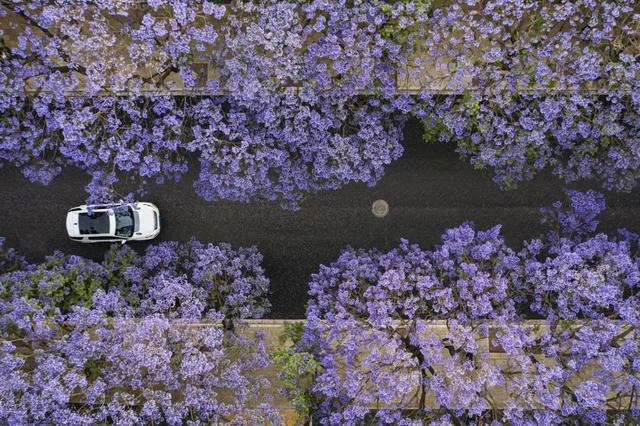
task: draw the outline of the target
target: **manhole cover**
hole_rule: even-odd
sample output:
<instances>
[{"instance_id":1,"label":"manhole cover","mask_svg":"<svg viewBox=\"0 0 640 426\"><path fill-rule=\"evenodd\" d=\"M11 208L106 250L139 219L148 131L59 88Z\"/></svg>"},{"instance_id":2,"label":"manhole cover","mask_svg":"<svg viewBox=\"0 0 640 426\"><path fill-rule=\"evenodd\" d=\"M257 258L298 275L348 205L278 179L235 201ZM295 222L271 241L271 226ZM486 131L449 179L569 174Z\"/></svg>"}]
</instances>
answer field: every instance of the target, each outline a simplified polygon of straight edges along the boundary
<instances>
[{"instance_id":1,"label":"manhole cover","mask_svg":"<svg viewBox=\"0 0 640 426\"><path fill-rule=\"evenodd\" d=\"M374 216L379 217L383 217L387 215L389 211L389 206L387 202L384 200L381 199L374 201L372 205L372 212Z\"/></svg>"}]
</instances>

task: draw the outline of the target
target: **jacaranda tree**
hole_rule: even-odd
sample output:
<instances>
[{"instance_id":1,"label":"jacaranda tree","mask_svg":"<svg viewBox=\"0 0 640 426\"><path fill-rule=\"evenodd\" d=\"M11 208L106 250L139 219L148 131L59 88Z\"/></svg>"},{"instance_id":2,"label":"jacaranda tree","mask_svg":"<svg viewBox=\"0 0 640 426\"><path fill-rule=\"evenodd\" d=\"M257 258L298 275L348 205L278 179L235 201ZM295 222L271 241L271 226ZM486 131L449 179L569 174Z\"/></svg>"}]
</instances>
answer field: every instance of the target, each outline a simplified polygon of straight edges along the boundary
<instances>
[{"instance_id":1,"label":"jacaranda tree","mask_svg":"<svg viewBox=\"0 0 640 426\"><path fill-rule=\"evenodd\" d=\"M87 191L93 200L113 199L115 188L139 188L147 181L177 180L196 162L201 170L194 188L205 200L274 201L295 209L306 193L337 188L349 182L377 183L386 166L402 155L400 140L404 120L412 115L424 121L428 141L449 141L478 167L493 167L498 182L507 188L547 167L566 180L598 178L606 188L628 190L638 182L639 38L640 6L633 0L596 2L592 0L447 2L411 1L233 1L225 5L207 1L158 0L60 1L55 3L34 0L25 2L0 1L2 28L0 48L0 161L15 165L31 180L47 184L67 166L81 167L93 177Z\"/></svg>"},{"instance_id":2,"label":"jacaranda tree","mask_svg":"<svg viewBox=\"0 0 640 426\"><path fill-rule=\"evenodd\" d=\"M54 9L38 1L21 4L3 2L0 11L13 22L10 34L17 35L12 45L7 39L0 83L6 95L3 101L1 160L18 165L29 179L46 183L71 164L89 171L93 178L88 190L94 199L113 198L112 187L124 174L139 181L177 179L187 170L189 157L200 160L200 178L194 183L196 191L206 200L276 200L291 208L308 192L335 188L352 180L374 184L382 175L383 167L401 155L400 137L402 120L393 116L393 106L387 98L359 98L362 90L391 92L393 81L392 57L400 57L397 47L377 34L378 25L369 23L368 6L317 2L301 8L289 2L237 3L227 8L206 2L189 4L182 2L63 2ZM204 63L214 77L202 85L192 67ZM178 86L184 96L172 96ZM89 33L93 37L77 37Z\"/></svg>"},{"instance_id":3,"label":"jacaranda tree","mask_svg":"<svg viewBox=\"0 0 640 426\"><path fill-rule=\"evenodd\" d=\"M432 70L445 69L450 78L443 83L438 81L439 73L426 73L419 67L411 67L418 79L435 82L444 91L459 96L443 96L423 86L416 112L424 121L427 141L452 141L460 153L478 167L495 169L495 180L504 187L511 187L547 168L568 182L586 178L598 180L606 189L627 190L637 185L640 167L639 145L640 109L640 5L634 1L563 0L559 1L472 1L448 2L434 10L428 25L422 30L413 47L417 60L433 65Z\"/></svg>"},{"instance_id":4,"label":"jacaranda tree","mask_svg":"<svg viewBox=\"0 0 640 426\"><path fill-rule=\"evenodd\" d=\"M263 373L271 362L261 337L252 335L243 325L243 318L260 318L270 307L266 299L268 284L260 265L262 257L255 248L233 248L226 244L206 245L192 241L185 244L168 242L149 247L142 256L125 247L113 247L102 262L56 253L39 264L21 264L0 275L2 287L0 302L0 371L4 379L0 385L0 422L10 424L173 424L224 423L253 425L262 423L281 424L280 416L269 404L266 389L270 386ZM234 322L234 331L222 326L224 320ZM2 247L6 259L16 254Z\"/></svg>"},{"instance_id":5,"label":"jacaranda tree","mask_svg":"<svg viewBox=\"0 0 640 426\"><path fill-rule=\"evenodd\" d=\"M398 248L388 251L346 249L335 263L323 267L311 278L306 328L296 349L311 353L320 368L311 390L317 402L316 412L322 424L518 424L631 424L638 421L640 374L640 261L637 250L637 235L624 231L618 238L596 233L596 215L605 208L602 195L592 192L571 192L568 206L558 203L544 211L550 234L526 242L519 253L508 247L500 235L500 226L477 232L470 222L445 232L440 245L429 251L403 241Z\"/></svg>"}]
</instances>

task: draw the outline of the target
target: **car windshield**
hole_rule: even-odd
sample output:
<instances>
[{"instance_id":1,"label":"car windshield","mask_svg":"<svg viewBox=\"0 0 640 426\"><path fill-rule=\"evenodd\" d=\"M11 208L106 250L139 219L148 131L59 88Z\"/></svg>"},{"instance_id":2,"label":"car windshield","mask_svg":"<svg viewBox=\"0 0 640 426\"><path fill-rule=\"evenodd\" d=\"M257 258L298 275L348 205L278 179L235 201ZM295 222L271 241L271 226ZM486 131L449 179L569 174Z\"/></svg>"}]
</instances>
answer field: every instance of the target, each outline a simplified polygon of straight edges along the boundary
<instances>
[{"instance_id":1,"label":"car windshield","mask_svg":"<svg viewBox=\"0 0 640 426\"><path fill-rule=\"evenodd\" d=\"M108 215L104 212L94 212L91 214L87 213L83 213L79 214L78 218L78 222L80 234L103 234L109 232L109 219Z\"/></svg>"},{"instance_id":2,"label":"car windshield","mask_svg":"<svg viewBox=\"0 0 640 426\"><path fill-rule=\"evenodd\" d=\"M132 237L134 230L134 220L133 213L130 207L124 207L122 208L114 209L116 226L115 235L122 237Z\"/></svg>"}]
</instances>

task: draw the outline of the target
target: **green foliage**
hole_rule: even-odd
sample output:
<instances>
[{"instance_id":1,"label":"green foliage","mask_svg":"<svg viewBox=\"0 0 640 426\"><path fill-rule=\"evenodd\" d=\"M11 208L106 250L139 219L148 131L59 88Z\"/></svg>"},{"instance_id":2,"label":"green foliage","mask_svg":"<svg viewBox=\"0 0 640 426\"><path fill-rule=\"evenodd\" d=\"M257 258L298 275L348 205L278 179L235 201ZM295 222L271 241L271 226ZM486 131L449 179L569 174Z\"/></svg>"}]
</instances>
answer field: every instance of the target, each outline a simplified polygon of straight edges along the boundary
<instances>
[{"instance_id":1,"label":"green foliage","mask_svg":"<svg viewBox=\"0 0 640 426\"><path fill-rule=\"evenodd\" d=\"M281 344L285 344L290 340L294 345L298 344L302 336L305 327L304 323L300 322L296 322L294 323L287 323L285 324L283 333L279 336L279 340Z\"/></svg>"},{"instance_id":2,"label":"green foliage","mask_svg":"<svg viewBox=\"0 0 640 426\"><path fill-rule=\"evenodd\" d=\"M296 351L295 345L299 342L305 325L301 322L297 322L290 324L286 324L285 329L279 338L280 342L283 346L277 350L272 356L274 361L281 371L280 378L283 384L285 394L287 395L301 419L308 419L313 411L316 401L311 389L313 385L319 366L311 354L307 352L300 352Z\"/></svg>"},{"instance_id":3,"label":"green foliage","mask_svg":"<svg viewBox=\"0 0 640 426\"><path fill-rule=\"evenodd\" d=\"M127 246L123 246L119 244L113 244L105 255L105 259L102 263L107 273L107 281L110 288L118 288L125 299L126 299L132 304L137 306L140 302L138 295L134 292L129 291L128 279L125 278L124 273L127 268L135 266L138 255L135 251Z\"/></svg>"},{"instance_id":4,"label":"green foliage","mask_svg":"<svg viewBox=\"0 0 640 426\"><path fill-rule=\"evenodd\" d=\"M59 307L62 313L69 313L74 305L81 305L88 308L92 306L92 296L98 289L106 287L106 282L99 277L90 274L85 274L77 268L60 271L56 270L56 265L51 265L45 264L41 268L26 275L24 279L30 284L23 287L23 295L28 299L32 300L36 306L42 306L45 304L38 301L49 300L51 305Z\"/></svg>"},{"instance_id":5,"label":"green foliage","mask_svg":"<svg viewBox=\"0 0 640 426\"><path fill-rule=\"evenodd\" d=\"M135 261L137 257L137 253L133 250L127 247L124 247L118 244L113 244L105 255L105 259L102 263L108 272L108 281L113 285L117 285L126 282L123 273L126 268L135 265Z\"/></svg>"},{"instance_id":6,"label":"green foliage","mask_svg":"<svg viewBox=\"0 0 640 426\"><path fill-rule=\"evenodd\" d=\"M534 33L538 33L543 29L546 22L545 18L539 14L535 14L530 16L529 21L529 27Z\"/></svg>"},{"instance_id":7,"label":"green foliage","mask_svg":"<svg viewBox=\"0 0 640 426\"><path fill-rule=\"evenodd\" d=\"M207 293L207 304L214 307L218 310L222 308L228 292L224 291L226 287L218 285L216 281L216 276L213 274L208 274L203 276L203 281L212 283L211 287Z\"/></svg>"},{"instance_id":8,"label":"green foliage","mask_svg":"<svg viewBox=\"0 0 640 426\"><path fill-rule=\"evenodd\" d=\"M480 103L478 98L471 91L467 89L457 101L454 109L465 114L467 119L467 126L472 129L478 128L479 124ZM424 142L429 143L439 142L441 134L449 134L450 131L448 127L440 117L437 121L438 122L434 123L423 119L423 126L424 130L423 137ZM474 149L479 149L469 145L470 146L465 145L465 149L470 152L474 152ZM460 144L464 144L464 141L459 141Z\"/></svg>"},{"instance_id":9,"label":"green foliage","mask_svg":"<svg viewBox=\"0 0 640 426\"><path fill-rule=\"evenodd\" d=\"M558 321L557 326L559 330L563 330L568 331L575 327L576 325L575 321L563 319Z\"/></svg>"},{"instance_id":10,"label":"green foliage","mask_svg":"<svg viewBox=\"0 0 640 426\"><path fill-rule=\"evenodd\" d=\"M15 249L6 247L5 240L3 237L0 237L0 274L12 272L17 271L26 267L26 259L21 255L17 253Z\"/></svg>"},{"instance_id":11,"label":"green foliage","mask_svg":"<svg viewBox=\"0 0 640 426\"><path fill-rule=\"evenodd\" d=\"M23 338L26 334L24 330L18 326L15 322L11 321L9 321L4 325L5 331L5 333L9 336L14 339L19 339Z\"/></svg>"},{"instance_id":12,"label":"green foliage","mask_svg":"<svg viewBox=\"0 0 640 426\"><path fill-rule=\"evenodd\" d=\"M382 37L395 43L401 46L405 46L407 43L410 37L416 35L416 28L412 26L401 27L399 23L398 17L393 17L392 13L394 6L387 4L383 4L380 9L388 18L387 22L381 26L380 33ZM432 3L428 0L400 0L405 6L411 2L415 7L415 10L421 12L429 12ZM402 15L408 18L411 18L410 14L405 11Z\"/></svg>"},{"instance_id":13,"label":"green foliage","mask_svg":"<svg viewBox=\"0 0 640 426\"><path fill-rule=\"evenodd\" d=\"M91 383L97 379L100 375L103 368L107 365L107 360L103 357L97 359L90 359L86 361L83 367L83 372L88 381Z\"/></svg>"},{"instance_id":14,"label":"green foliage","mask_svg":"<svg viewBox=\"0 0 640 426\"><path fill-rule=\"evenodd\" d=\"M73 306L82 306L90 309L93 304L93 296L97 290L118 287L126 297L128 292L124 275L125 269L133 265L137 254L132 250L117 245L110 249L103 264L97 263L87 259L64 256L60 252L49 257L43 263L27 268L18 261L17 265L25 269L20 275L0 275L0 295L4 298L8 297L13 288L19 288L19 294L26 299L29 304L37 308L45 306L56 307L63 313L69 313ZM12 279L20 282L19 287L12 283Z\"/></svg>"},{"instance_id":15,"label":"green foliage","mask_svg":"<svg viewBox=\"0 0 640 426\"><path fill-rule=\"evenodd\" d=\"M423 126L424 130L423 137L423 141L427 143L434 143L438 142L441 134L448 131L447 127L441 120L437 120L439 121L434 125L423 120Z\"/></svg>"},{"instance_id":16,"label":"green foliage","mask_svg":"<svg viewBox=\"0 0 640 426\"><path fill-rule=\"evenodd\" d=\"M474 119L477 119L480 109L480 105L479 101L473 94L470 90L466 90L462 97L458 108L463 108L470 117Z\"/></svg>"},{"instance_id":17,"label":"green foliage","mask_svg":"<svg viewBox=\"0 0 640 426\"><path fill-rule=\"evenodd\" d=\"M179 369L182 362L184 358L184 352L180 351L177 351L172 354L170 361L170 365L173 370L175 370Z\"/></svg>"}]
</instances>

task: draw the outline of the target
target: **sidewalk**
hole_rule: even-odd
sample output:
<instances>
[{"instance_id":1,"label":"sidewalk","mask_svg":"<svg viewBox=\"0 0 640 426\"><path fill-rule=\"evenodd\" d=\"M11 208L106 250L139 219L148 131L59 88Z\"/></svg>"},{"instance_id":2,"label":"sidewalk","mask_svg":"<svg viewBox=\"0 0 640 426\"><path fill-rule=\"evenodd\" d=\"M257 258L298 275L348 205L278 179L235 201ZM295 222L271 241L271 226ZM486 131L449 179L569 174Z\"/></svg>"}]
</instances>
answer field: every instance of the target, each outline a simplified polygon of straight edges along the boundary
<instances>
[{"instance_id":1,"label":"sidewalk","mask_svg":"<svg viewBox=\"0 0 640 426\"><path fill-rule=\"evenodd\" d=\"M210 19L207 23L215 29L219 38L198 55L208 56L208 60L202 59L194 60L190 65L191 69L197 77L197 88L186 88L183 80L179 73L163 67L161 60L157 63L133 64L127 49L133 40L123 36L123 32L117 29L123 24L113 16L109 17L112 31L109 35L114 38L107 45L101 46L99 56L94 52L80 52L82 56L88 58L80 64L86 69L92 62L91 57L110 58L109 64L134 65L137 74L143 76L161 74L162 88L149 82L142 84L141 93L149 93L179 95L221 95L204 89L207 81L212 82L221 79L219 66L215 62L222 59L215 53L225 48L224 29L228 14L220 20ZM416 59L420 65L411 65L399 68L396 74L396 89L399 94L415 94L425 90L434 94L459 93L464 90L479 91L484 89L468 78L459 81L456 69L460 58L444 55L436 57L423 52L411 55L406 61L410 64L416 64ZM0 28L7 47L13 48L18 46L18 37L27 22L21 17L8 13L5 19L0 20ZM160 20L168 15L161 8L156 11L142 4L129 11L134 21L141 21L145 14L149 14ZM572 92L576 90L564 87L523 87L521 91L529 93ZM483 50L491 47L483 40L475 51L466 52L466 59L471 63L482 63ZM62 46L62 55L76 59L79 55L74 50L73 40L69 39ZM68 90L66 94L79 96L84 94L84 75L76 72L80 84ZM594 83L579 89L586 92L603 91L607 87L599 87ZM107 95L128 95L128 90L115 90L108 93L97 93ZM37 92L40 88L36 85L27 83L25 92ZM32 25L27 25L36 32L46 36L43 32ZM62 59L57 60L62 68L66 65ZM18 23L17 28L13 28L9 23Z\"/></svg>"}]
</instances>

